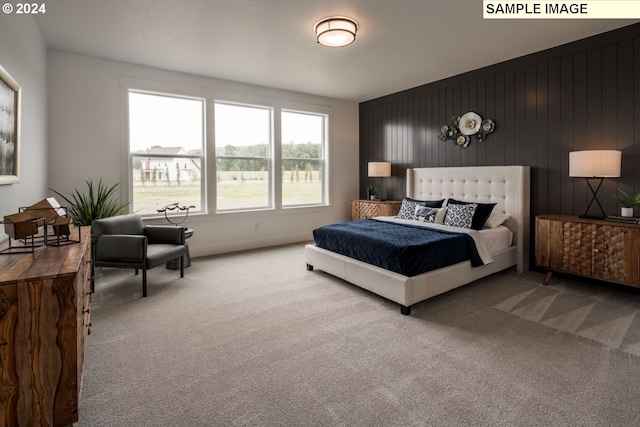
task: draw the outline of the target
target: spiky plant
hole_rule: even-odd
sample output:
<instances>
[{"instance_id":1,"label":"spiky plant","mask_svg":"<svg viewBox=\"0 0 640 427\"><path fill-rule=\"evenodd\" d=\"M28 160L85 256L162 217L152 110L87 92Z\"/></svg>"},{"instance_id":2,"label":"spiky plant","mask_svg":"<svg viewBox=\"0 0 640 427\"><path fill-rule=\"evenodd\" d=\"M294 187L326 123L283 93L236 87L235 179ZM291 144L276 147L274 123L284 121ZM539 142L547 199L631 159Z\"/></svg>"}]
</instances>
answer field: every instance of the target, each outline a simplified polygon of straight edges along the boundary
<instances>
[{"instance_id":1,"label":"spiky plant","mask_svg":"<svg viewBox=\"0 0 640 427\"><path fill-rule=\"evenodd\" d=\"M61 197L66 203L67 214L77 226L91 225L93 220L118 215L127 212L128 208L129 202L121 204L111 197L118 187L119 182L109 187L103 183L101 178L96 187L91 179L86 179L88 193L82 192L75 188L73 193L63 194L53 189L49 188L52 192Z\"/></svg>"},{"instance_id":2,"label":"spiky plant","mask_svg":"<svg viewBox=\"0 0 640 427\"><path fill-rule=\"evenodd\" d=\"M637 205L640 205L640 193L632 195L627 194L627 193L620 189L619 188L618 193L612 196L619 201L623 207L628 208L632 208Z\"/></svg>"}]
</instances>

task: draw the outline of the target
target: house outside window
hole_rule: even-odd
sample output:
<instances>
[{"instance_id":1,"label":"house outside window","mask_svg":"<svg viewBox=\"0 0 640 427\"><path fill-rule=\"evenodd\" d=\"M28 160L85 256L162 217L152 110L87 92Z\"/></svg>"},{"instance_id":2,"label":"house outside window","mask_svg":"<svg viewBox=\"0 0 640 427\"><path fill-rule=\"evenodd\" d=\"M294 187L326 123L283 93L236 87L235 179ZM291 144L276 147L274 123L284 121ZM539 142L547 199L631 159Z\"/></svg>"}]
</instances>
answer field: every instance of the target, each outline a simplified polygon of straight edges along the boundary
<instances>
[{"instance_id":1,"label":"house outside window","mask_svg":"<svg viewBox=\"0 0 640 427\"><path fill-rule=\"evenodd\" d=\"M204 109L205 103L203 99L179 97L171 95L129 91L129 147L131 166L131 187L132 203L131 210L142 215L155 215L158 209L175 202L182 206L194 206L190 212L205 211L203 171L205 163L204 150Z\"/></svg>"}]
</instances>

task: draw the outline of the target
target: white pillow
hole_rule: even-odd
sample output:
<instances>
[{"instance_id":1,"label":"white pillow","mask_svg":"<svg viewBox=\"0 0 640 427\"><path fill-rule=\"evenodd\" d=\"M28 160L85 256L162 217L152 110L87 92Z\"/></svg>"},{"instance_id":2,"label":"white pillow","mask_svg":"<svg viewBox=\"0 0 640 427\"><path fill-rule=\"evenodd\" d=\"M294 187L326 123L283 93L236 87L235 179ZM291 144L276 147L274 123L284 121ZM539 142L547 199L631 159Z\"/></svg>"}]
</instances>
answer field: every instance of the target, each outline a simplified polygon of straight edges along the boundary
<instances>
[{"instance_id":1,"label":"white pillow","mask_svg":"<svg viewBox=\"0 0 640 427\"><path fill-rule=\"evenodd\" d=\"M434 208L422 206L417 206L415 213L415 218L419 221L438 224L443 224L446 211L446 207L442 208Z\"/></svg>"},{"instance_id":2,"label":"white pillow","mask_svg":"<svg viewBox=\"0 0 640 427\"><path fill-rule=\"evenodd\" d=\"M492 211L489 217L485 223L483 228L495 228L501 225L507 220L510 218L510 215L504 213L493 211Z\"/></svg>"},{"instance_id":3,"label":"white pillow","mask_svg":"<svg viewBox=\"0 0 640 427\"><path fill-rule=\"evenodd\" d=\"M444 221L444 225L460 228L471 228L474 213L478 204L472 203L463 205L457 204L448 204Z\"/></svg>"}]
</instances>

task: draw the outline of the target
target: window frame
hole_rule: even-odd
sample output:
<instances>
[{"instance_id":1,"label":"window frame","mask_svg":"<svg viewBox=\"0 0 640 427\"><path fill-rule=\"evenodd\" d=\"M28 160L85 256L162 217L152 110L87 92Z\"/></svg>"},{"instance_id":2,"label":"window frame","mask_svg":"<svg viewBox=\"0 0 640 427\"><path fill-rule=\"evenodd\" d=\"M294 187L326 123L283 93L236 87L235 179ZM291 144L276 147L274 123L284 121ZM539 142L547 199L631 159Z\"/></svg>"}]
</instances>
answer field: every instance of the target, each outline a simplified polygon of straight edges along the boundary
<instances>
[{"instance_id":1,"label":"window frame","mask_svg":"<svg viewBox=\"0 0 640 427\"><path fill-rule=\"evenodd\" d=\"M321 198L320 202L316 203L292 204L284 205L284 201L281 197L280 205L283 209L287 209L303 207L324 206L329 205L328 196L328 162L329 130L329 112L310 111L291 108L281 108L279 112L280 114L280 120L282 112L297 114L301 114L320 117L322 118L322 132L321 153L322 157L318 159L294 158L284 158L281 151L279 158L280 164L288 160L308 160L319 161L321 164L322 177L321 184ZM280 135L280 148L283 146L282 135ZM282 119L279 124L282 126ZM283 183L282 181L280 186L282 187Z\"/></svg>"},{"instance_id":2,"label":"window frame","mask_svg":"<svg viewBox=\"0 0 640 427\"><path fill-rule=\"evenodd\" d=\"M275 108L267 105L260 105L253 103L228 101L216 99L213 103L212 113L214 125L213 139L215 143L215 136L216 104L240 107L251 108L268 111L269 117L269 127L268 131L269 135L268 149L267 151L268 157L248 156L218 156L214 142L213 161L216 175L215 184L215 196L214 204L215 206L214 213L223 213L245 211L256 211L270 209L274 208L275 169L274 160L274 147L276 144L274 136ZM263 160L267 162L267 174L268 178L267 183L267 204L263 206L240 208L219 209L218 204L218 159L223 159L228 160L232 159L241 160Z\"/></svg>"},{"instance_id":3,"label":"window frame","mask_svg":"<svg viewBox=\"0 0 640 427\"><path fill-rule=\"evenodd\" d=\"M134 165L137 158L142 162L147 158L161 159L174 160L172 159L196 160L200 160L200 209L188 212L191 214L205 214L208 212L207 205L207 157L206 153L207 139L207 125L206 121L207 113L207 99L202 97L172 93L158 90L144 90L131 87L126 89L126 100L127 108L126 121L128 172L130 209L134 207L134 184L136 181L134 178ZM131 142L130 138L131 124L130 122L131 118L129 106L129 97L132 93L137 94L179 99L198 101L201 103L202 125L201 155L189 154L168 154L156 153L151 156L147 153L136 153L131 151ZM152 217L153 213L141 213L142 218ZM167 216L182 216L181 211L174 214L168 213Z\"/></svg>"},{"instance_id":4,"label":"window frame","mask_svg":"<svg viewBox=\"0 0 640 427\"><path fill-rule=\"evenodd\" d=\"M201 186L202 211L190 213L190 216L231 216L238 217L251 216L257 213L270 215L285 211L303 210L312 211L331 209L332 203L332 180L331 159L333 108L322 104L295 100L296 96L287 99L264 96L259 89L253 94L240 91L231 91L210 86L193 86L163 81L151 80L139 77L120 76L118 80L121 94L121 139L122 143L121 160L121 178L124 188L128 188L128 199L133 201L133 161L130 153L128 95L130 91L202 100L204 104L203 115L204 138L201 158ZM271 177L269 188L272 207L241 210L217 210L217 168L215 154L215 102L251 105L272 109ZM280 117L281 111L297 112L324 116L325 138L323 144L324 168L322 198L321 203L282 206L282 178L280 173L274 173L281 170L281 128ZM143 218L158 219L158 215L144 214Z\"/></svg>"}]
</instances>

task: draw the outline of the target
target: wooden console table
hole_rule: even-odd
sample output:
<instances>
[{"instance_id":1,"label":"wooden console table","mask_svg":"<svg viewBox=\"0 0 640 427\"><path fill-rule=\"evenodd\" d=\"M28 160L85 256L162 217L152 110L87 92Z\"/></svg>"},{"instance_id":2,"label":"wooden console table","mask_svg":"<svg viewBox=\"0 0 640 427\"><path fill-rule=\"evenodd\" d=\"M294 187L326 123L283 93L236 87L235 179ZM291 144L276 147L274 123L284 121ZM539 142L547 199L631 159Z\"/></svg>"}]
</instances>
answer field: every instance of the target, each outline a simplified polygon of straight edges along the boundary
<instances>
[{"instance_id":1,"label":"wooden console table","mask_svg":"<svg viewBox=\"0 0 640 427\"><path fill-rule=\"evenodd\" d=\"M49 246L33 253L23 254L0 255L0 426L66 426L78 421L78 409L85 347L90 325L91 240L89 227L83 227L81 242L57 247Z\"/></svg>"},{"instance_id":2,"label":"wooden console table","mask_svg":"<svg viewBox=\"0 0 640 427\"><path fill-rule=\"evenodd\" d=\"M640 287L640 225L609 221L580 218L576 216L560 215L541 215L536 217L536 265L548 271L543 283L548 284L552 272L567 273L634 287Z\"/></svg>"}]
</instances>

